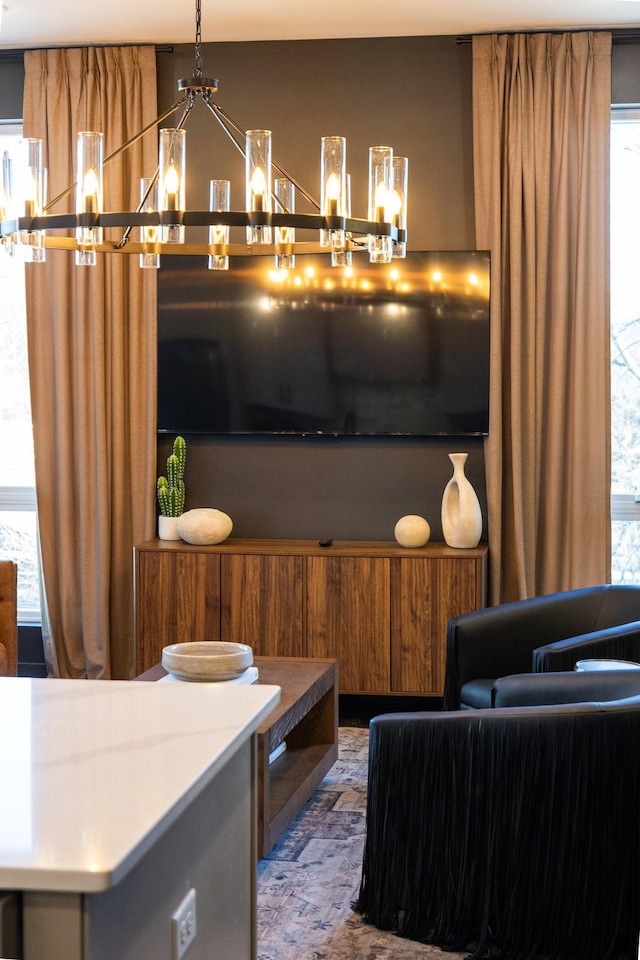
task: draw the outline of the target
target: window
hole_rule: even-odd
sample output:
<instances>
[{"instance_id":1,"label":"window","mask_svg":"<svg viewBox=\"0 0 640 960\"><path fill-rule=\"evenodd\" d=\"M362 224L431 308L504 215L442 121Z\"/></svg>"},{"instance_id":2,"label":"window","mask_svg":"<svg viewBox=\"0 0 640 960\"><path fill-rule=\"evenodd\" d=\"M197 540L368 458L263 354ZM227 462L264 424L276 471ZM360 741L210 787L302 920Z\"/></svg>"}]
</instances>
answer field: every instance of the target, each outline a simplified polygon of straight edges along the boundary
<instances>
[{"instance_id":1,"label":"window","mask_svg":"<svg viewBox=\"0 0 640 960\"><path fill-rule=\"evenodd\" d=\"M14 559L18 564L18 617L21 622L40 622L40 605L37 546L34 461L28 372L24 278L24 266L17 257L9 256L5 249L0 249L0 390L0 559ZM18 145L22 134L21 123L0 123L0 158L11 157L16 169Z\"/></svg>"},{"instance_id":2,"label":"window","mask_svg":"<svg viewBox=\"0 0 640 960\"><path fill-rule=\"evenodd\" d=\"M612 112L611 139L611 380L612 400L611 413L612 475L612 581L618 583L640 583L640 287L637 281L640 254L640 108L614 108Z\"/></svg>"}]
</instances>

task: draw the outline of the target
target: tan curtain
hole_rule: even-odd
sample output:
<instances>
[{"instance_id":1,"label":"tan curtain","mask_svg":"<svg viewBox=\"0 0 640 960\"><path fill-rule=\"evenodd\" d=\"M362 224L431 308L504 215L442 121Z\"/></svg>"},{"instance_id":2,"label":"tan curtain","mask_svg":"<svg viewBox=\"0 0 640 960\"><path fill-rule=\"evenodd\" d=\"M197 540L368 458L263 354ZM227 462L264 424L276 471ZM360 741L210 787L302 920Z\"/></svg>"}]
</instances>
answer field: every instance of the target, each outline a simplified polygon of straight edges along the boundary
<instances>
[{"instance_id":1,"label":"tan curtain","mask_svg":"<svg viewBox=\"0 0 640 960\"><path fill-rule=\"evenodd\" d=\"M610 464L608 206L611 34L587 33L483 36L473 39L474 168L477 246L492 252L492 357L490 433L486 445L491 603L496 603L610 580Z\"/></svg>"},{"instance_id":2,"label":"tan curtain","mask_svg":"<svg viewBox=\"0 0 640 960\"><path fill-rule=\"evenodd\" d=\"M27 317L36 467L36 489L45 601L45 652L50 673L65 677L128 678L133 670L132 545L153 536L155 508L156 279L153 271L139 269L136 256L99 254L97 267L75 267L73 252L48 251L46 264L27 266ZM43 138L51 200L75 180L75 136L79 130L103 130L106 156L154 119L157 111L155 49L130 47L29 51L25 55L24 133ZM123 156L105 167L105 210L133 209L139 200L139 178L155 171L158 141L153 130ZM74 194L51 209L54 214L74 209Z\"/></svg>"}]
</instances>

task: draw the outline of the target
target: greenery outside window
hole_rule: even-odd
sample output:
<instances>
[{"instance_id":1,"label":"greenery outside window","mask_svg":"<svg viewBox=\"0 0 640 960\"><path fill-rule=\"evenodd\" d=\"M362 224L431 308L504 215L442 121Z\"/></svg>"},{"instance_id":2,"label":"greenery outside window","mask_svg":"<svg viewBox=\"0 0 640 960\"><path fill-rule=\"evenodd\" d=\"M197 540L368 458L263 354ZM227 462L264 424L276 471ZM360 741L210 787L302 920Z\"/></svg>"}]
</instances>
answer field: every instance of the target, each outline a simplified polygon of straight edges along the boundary
<instances>
[{"instance_id":1,"label":"greenery outside window","mask_svg":"<svg viewBox=\"0 0 640 960\"><path fill-rule=\"evenodd\" d=\"M637 281L640 255L640 107L613 107L611 130L611 423L612 469L611 505L612 515L612 581L618 583L640 583L640 286Z\"/></svg>"},{"instance_id":2,"label":"greenery outside window","mask_svg":"<svg viewBox=\"0 0 640 960\"><path fill-rule=\"evenodd\" d=\"M18 563L18 618L21 623L40 623L40 603L33 439L29 387L26 326L24 264L16 257L10 257L5 250L0 250L0 392L0 559L12 559ZM0 121L0 159L6 154L12 157L15 171L18 161L18 149L22 131L21 122Z\"/></svg>"}]
</instances>

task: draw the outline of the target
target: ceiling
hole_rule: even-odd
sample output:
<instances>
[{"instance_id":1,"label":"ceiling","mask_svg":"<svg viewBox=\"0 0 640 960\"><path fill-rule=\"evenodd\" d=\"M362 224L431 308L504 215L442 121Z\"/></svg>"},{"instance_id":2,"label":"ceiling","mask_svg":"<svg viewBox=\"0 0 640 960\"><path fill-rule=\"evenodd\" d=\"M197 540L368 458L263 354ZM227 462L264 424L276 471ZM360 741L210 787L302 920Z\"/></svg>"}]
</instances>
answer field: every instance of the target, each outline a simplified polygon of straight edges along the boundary
<instances>
[{"instance_id":1,"label":"ceiling","mask_svg":"<svg viewBox=\"0 0 640 960\"><path fill-rule=\"evenodd\" d=\"M460 35L502 31L640 27L640 0L462 0L321 0L278 0L277 4L258 0L202 0L202 41L222 41L283 40L389 36ZM27 47L137 43L193 43L195 31L195 2L189 0L21 0L1 0L3 11L0 27L0 50Z\"/></svg>"}]
</instances>

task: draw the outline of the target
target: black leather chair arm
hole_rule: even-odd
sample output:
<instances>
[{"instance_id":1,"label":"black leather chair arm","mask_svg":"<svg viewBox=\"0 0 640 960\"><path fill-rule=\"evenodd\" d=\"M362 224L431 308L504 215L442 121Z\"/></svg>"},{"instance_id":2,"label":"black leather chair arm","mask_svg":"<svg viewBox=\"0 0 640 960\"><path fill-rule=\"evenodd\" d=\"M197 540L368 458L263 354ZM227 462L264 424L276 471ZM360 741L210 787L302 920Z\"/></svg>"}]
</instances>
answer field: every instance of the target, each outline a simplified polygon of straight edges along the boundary
<instances>
[{"instance_id":1,"label":"black leather chair arm","mask_svg":"<svg viewBox=\"0 0 640 960\"><path fill-rule=\"evenodd\" d=\"M540 674L533 673L514 675L500 678L494 682L492 693L492 702L494 707L506 707L572 703L612 701L624 698L640 696L640 669L635 669L591 672L556 672Z\"/></svg>"},{"instance_id":2,"label":"black leather chair arm","mask_svg":"<svg viewBox=\"0 0 640 960\"><path fill-rule=\"evenodd\" d=\"M532 653L535 648L575 633L585 633L593 627L601 601L600 596L594 588L586 588L561 595L555 594L502 604L452 618L447 626L447 651L443 706L445 710L459 709L459 692L465 682L479 678L493 678L532 670Z\"/></svg>"},{"instance_id":3,"label":"black leather chair arm","mask_svg":"<svg viewBox=\"0 0 640 960\"><path fill-rule=\"evenodd\" d=\"M607 956L636 957L640 920L636 898L640 883L640 838L638 756L640 737L640 697L619 706L573 705L381 716L371 722L366 834L362 878L356 909L372 924L410 938L479 957L500 956L520 960L536 955L576 960Z\"/></svg>"},{"instance_id":4,"label":"black leather chair arm","mask_svg":"<svg viewBox=\"0 0 640 960\"><path fill-rule=\"evenodd\" d=\"M572 670L578 660L585 659L610 659L640 662L640 620L634 622L595 631L546 644L534 650L532 668L534 672Z\"/></svg>"}]
</instances>

